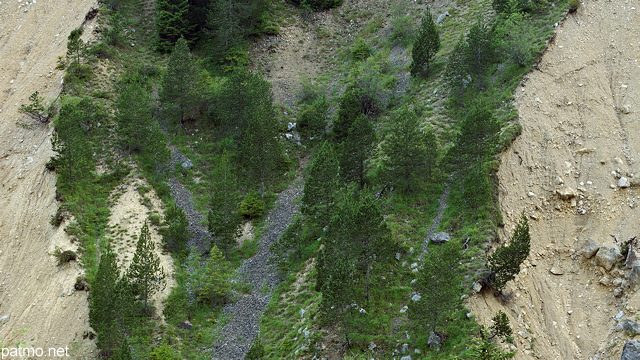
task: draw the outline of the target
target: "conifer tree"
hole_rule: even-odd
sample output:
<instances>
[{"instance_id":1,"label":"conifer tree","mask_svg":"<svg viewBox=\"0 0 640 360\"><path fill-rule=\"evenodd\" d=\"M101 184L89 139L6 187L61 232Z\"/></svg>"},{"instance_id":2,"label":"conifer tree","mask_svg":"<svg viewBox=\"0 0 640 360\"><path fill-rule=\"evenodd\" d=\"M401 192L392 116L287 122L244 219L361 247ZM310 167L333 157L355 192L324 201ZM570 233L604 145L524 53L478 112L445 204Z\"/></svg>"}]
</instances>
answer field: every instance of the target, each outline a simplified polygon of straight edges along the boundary
<instances>
[{"instance_id":1,"label":"conifer tree","mask_svg":"<svg viewBox=\"0 0 640 360\"><path fill-rule=\"evenodd\" d=\"M176 121L181 125L186 118L193 115L200 100L199 81L199 71L195 61L184 38L178 39L169 59L167 70L162 81L162 87L160 93L160 100L163 104L174 122Z\"/></svg>"},{"instance_id":2,"label":"conifer tree","mask_svg":"<svg viewBox=\"0 0 640 360\"><path fill-rule=\"evenodd\" d=\"M366 172L365 163L374 147L375 140L375 133L372 124L366 115L359 115L353 122L342 142L338 144L338 158L340 166L340 173L345 181L349 182L354 181L358 183L362 189L364 185Z\"/></svg>"},{"instance_id":3,"label":"conifer tree","mask_svg":"<svg viewBox=\"0 0 640 360\"><path fill-rule=\"evenodd\" d=\"M167 52L171 51L178 40L190 33L190 25L188 16L189 4L189 0L156 0L157 13L156 26L158 38L157 49L162 52Z\"/></svg>"},{"instance_id":4,"label":"conifer tree","mask_svg":"<svg viewBox=\"0 0 640 360\"><path fill-rule=\"evenodd\" d=\"M116 255L109 245L101 255L96 277L91 286L91 294L89 306L89 319L91 327L97 332L98 336L97 344L107 355L118 349L119 345L119 338L118 324L119 320L118 305L120 301L117 285L120 279L120 275L116 260Z\"/></svg>"},{"instance_id":5,"label":"conifer tree","mask_svg":"<svg viewBox=\"0 0 640 360\"><path fill-rule=\"evenodd\" d=\"M85 45L81 37L84 31L82 27L80 27L71 31L70 35L68 36L67 51L67 57L74 60L72 61L79 64L81 57L84 53L85 49Z\"/></svg>"},{"instance_id":6,"label":"conifer tree","mask_svg":"<svg viewBox=\"0 0 640 360\"><path fill-rule=\"evenodd\" d=\"M507 282L515 278L515 275L519 273L522 262L528 257L530 250L530 236L528 220L523 212L511 238L509 244L504 244L498 247L493 254L489 257L488 266L490 270L488 277L488 284L498 291L502 291L506 285Z\"/></svg>"},{"instance_id":7,"label":"conifer tree","mask_svg":"<svg viewBox=\"0 0 640 360\"><path fill-rule=\"evenodd\" d=\"M361 193L358 198L347 195L343 201L339 204L330 223L323 250L320 254L318 261L318 275L317 290L322 293L325 311L329 311L332 305L339 315L343 313L345 306L354 303L363 305L371 301L371 292L378 269L392 262L396 248L375 198Z\"/></svg>"},{"instance_id":8,"label":"conifer tree","mask_svg":"<svg viewBox=\"0 0 640 360\"><path fill-rule=\"evenodd\" d=\"M427 10L426 14L422 17L421 24L419 31L413 46L412 55L412 62L410 70L413 76L429 77L431 70L431 66L435 57L441 46L439 37L439 33L431 12Z\"/></svg>"},{"instance_id":9,"label":"conifer tree","mask_svg":"<svg viewBox=\"0 0 640 360\"><path fill-rule=\"evenodd\" d=\"M415 289L421 296L417 302L411 302L409 306L409 316L412 321L414 331L418 334L428 334L432 331L443 331L446 323L446 319L462 305L460 295L463 291L460 276L461 271L459 263L461 256L459 245L451 242L443 245L430 247L425 257L424 263L417 280Z\"/></svg>"},{"instance_id":10,"label":"conifer tree","mask_svg":"<svg viewBox=\"0 0 640 360\"><path fill-rule=\"evenodd\" d=\"M236 238L239 234L239 228L242 218L238 211L237 183L233 167L231 155L225 152L220 157L213 171L213 177L215 178L208 216L208 230L211 234L215 244L227 257L236 244Z\"/></svg>"},{"instance_id":11,"label":"conifer tree","mask_svg":"<svg viewBox=\"0 0 640 360\"><path fill-rule=\"evenodd\" d=\"M164 289L165 285L165 274L160 262L159 258L155 251L155 245L151 238L151 235L146 221L143 226L139 237L133 259L126 273L127 280L131 286L131 289L138 299L142 300L147 311L149 310L149 299L156 291Z\"/></svg>"},{"instance_id":12,"label":"conifer tree","mask_svg":"<svg viewBox=\"0 0 640 360\"><path fill-rule=\"evenodd\" d=\"M304 194L302 198L302 205L301 212L322 228L327 224L331 215L331 210L336 200L335 195L340 187L339 174L339 167L333 147L330 143L325 142L322 146L310 168L308 176L304 186Z\"/></svg>"},{"instance_id":13,"label":"conifer tree","mask_svg":"<svg viewBox=\"0 0 640 360\"><path fill-rule=\"evenodd\" d=\"M175 202L170 202L165 212L164 221L162 232L164 243L168 250L175 254L181 254L185 252L187 248L187 241L190 235L189 230L189 223L185 211L178 206Z\"/></svg>"},{"instance_id":14,"label":"conifer tree","mask_svg":"<svg viewBox=\"0 0 640 360\"><path fill-rule=\"evenodd\" d=\"M192 256L192 262L198 269L195 274L194 279L195 293L201 303L213 305L222 305L227 302L231 287L229 283L229 278L231 274L231 269L230 265L225 259L221 251L214 245L211 250L208 258L203 265L198 255Z\"/></svg>"},{"instance_id":15,"label":"conifer tree","mask_svg":"<svg viewBox=\"0 0 640 360\"><path fill-rule=\"evenodd\" d=\"M118 126L118 138L125 150L133 152L140 152L146 144L153 123L151 103L151 97L142 79L138 76L132 76L129 80L122 84L116 104L117 111L116 116L116 122Z\"/></svg>"},{"instance_id":16,"label":"conifer tree","mask_svg":"<svg viewBox=\"0 0 640 360\"><path fill-rule=\"evenodd\" d=\"M410 109L405 107L400 110L393 119L393 123L390 131L382 145L382 150L385 156L383 163L387 171L389 179L399 185L409 192L413 190L417 178L429 176L435 166L437 155L436 141L435 137L431 131L421 131L419 119L416 113Z\"/></svg>"}]
</instances>

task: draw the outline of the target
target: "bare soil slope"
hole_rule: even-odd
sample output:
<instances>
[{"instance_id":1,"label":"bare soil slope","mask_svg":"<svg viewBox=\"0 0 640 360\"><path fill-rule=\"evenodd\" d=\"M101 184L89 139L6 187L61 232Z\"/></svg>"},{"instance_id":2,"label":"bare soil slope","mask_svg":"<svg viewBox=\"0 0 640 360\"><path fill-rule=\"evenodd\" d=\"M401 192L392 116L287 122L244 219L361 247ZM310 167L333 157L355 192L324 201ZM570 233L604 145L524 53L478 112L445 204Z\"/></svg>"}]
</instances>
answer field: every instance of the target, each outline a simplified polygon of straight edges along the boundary
<instances>
[{"instance_id":1,"label":"bare soil slope","mask_svg":"<svg viewBox=\"0 0 640 360\"><path fill-rule=\"evenodd\" d=\"M538 71L534 71L517 91L517 102L523 133L503 155L499 174L501 206L507 227L503 238L508 238L523 209L531 218L532 248L531 255L520 275L507 289L515 295L504 307L490 294L474 296L470 302L471 309L485 323L502 308L511 318L519 351L515 359L617 359L627 335L614 331L617 317L635 319L640 308L637 296L624 282L629 270L616 266L609 272L578 254L583 242L590 239L607 247L617 247L640 232L639 190L635 187L619 187L620 176L631 178L640 171L637 161L640 149L640 2L636 0L586 0L576 14L570 16L559 26L556 38L540 62Z\"/></svg>"},{"instance_id":2,"label":"bare soil slope","mask_svg":"<svg viewBox=\"0 0 640 360\"><path fill-rule=\"evenodd\" d=\"M82 269L74 262L60 269L50 254L58 245L64 249L74 249L61 227L57 229L48 223L57 208L55 197L55 174L45 170L45 164L52 155L50 140L51 130L49 126L37 125L29 129L16 123L30 121L17 112L19 105L26 103L30 94L36 90L49 100L60 93L62 72L54 69L58 56L64 56L66 49L66 39L71 30L81 25L88 11L96 0L50 0L46 1L24 0L1 0L0 5L0 318L0 344L5 347L20 345L38 347L68 347L77 354L90 355L90 341L82 341L82 335L88 328L87 292L75 292L73 286Z\"/></svg>"}]
</instances>

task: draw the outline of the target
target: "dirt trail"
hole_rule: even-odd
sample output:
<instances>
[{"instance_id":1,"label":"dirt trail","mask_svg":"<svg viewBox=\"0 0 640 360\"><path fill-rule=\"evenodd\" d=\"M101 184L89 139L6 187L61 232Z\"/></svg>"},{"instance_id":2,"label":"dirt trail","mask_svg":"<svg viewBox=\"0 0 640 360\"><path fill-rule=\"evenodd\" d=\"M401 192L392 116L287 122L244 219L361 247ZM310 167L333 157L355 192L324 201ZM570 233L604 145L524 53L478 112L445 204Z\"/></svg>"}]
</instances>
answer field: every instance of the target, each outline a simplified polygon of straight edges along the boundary
<instances>
[{"instance_id":1,"label":"dirt trail","mask_svg":"<svg viewBox=\"0 0 640 360\"><path fill-rule=\"evenodd\" d=\"M55 174L46 171L44 165L52 155L50 140L51 129L47 126L35 126L31 129L17 125L17 121L28 121L17 111L20 104L26 103L29 95L36 90L49 100L60 93L62 72L54 69L58 56L64 56L66 49L66 39L71 30L81 25L88 10L95 4L95 0L63 0L35 1L1 0L0 5L0 262L0 335L0 345L8 346L59 347L67 346L77 354L90 355L86 347L91 342L82 342L82 333L89 329L86 292L74 292L73 285L81 270L75 263L59 269L49 254L57 245L65 249L74 248L61 228L56 228L48 223L57 206L55 195Z\"/></svg>"},{"instance_id":2,"label":"dirt trail","mask_svg":"<svg viewBox=\"0 0 640 360\"><path fill-rule=\"evenodd\" d=\"M640 173L636 159L640 154L640 38L640 0L587 0L575 15L571 15L557 28L557 36L539 64L539 71L534 71L517 91L517 102L523 133L503 155L499 174L501 206L507 227L501 238L508 238L523 209L531 218L532 252L520 275L507 287L515 296L506 306L501 305L490 295L471 297L470 306L484 324L501 308L510 316L519 350L516 359L617 359L627 336L622 332L614 332L616 317L635 320L640 308L637 294L623 285L616 289L612 284L626 279L629 269L615 268L609 272L578 255L582 242L591 239L607 247L618 246L640 232L639 192L637 188L620 188L617 177ZM564 201L555 191L567 191L575 196ZM614 297L614 291L622 290L622 296Z\"/></svg>"}]
</instances>

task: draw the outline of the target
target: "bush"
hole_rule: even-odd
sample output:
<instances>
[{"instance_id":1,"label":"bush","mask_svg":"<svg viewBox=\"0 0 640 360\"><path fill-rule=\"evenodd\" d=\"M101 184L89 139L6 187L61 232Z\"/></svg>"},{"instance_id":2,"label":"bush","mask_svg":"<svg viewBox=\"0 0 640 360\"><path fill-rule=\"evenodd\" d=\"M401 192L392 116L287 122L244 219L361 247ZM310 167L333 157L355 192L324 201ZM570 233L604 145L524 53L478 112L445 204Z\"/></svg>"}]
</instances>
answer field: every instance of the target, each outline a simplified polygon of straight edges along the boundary
<instances>
[{"instance_id":1,"label":"bush","mask_svg":"<svg viewBox=\"0 0 640 360\"><path fill-rule=\"evenodd\" d=\"M253 193L246 196L245 198L241 203L239 209L239 213L243 216L250 218L254 218L262 216L264 214L266 207L265 202L257 194Z\"/></svg>"},{"instance_id":2,"label":"bush","mask_svg":"<svg viewBox=\"0 0 640 360\"><path fill-rule=\"evenodd\" d=\"M111 58L113 57L115 53L113 49L108 46L104 41L93 46L88 49L88 53L102 59L106 59Z\"/></svg>"},{"instance_id":3,"label":"bush","mask_svg":"<svg viewBox=\"0 0 640 360\"><path fill-rule=\"evenodd\" d=\"M358 39L355 44L352 50L352 55L355 60L363 60L369 57L371 53L372 50L369 44L368 44L362 39Z\"/></svg>"},{"instance_id":4,"label":"bush","mask_svg":"<svg viewBox=\"0 0 640 360\"><path fill-rule=\"evenodd\" d=\"M68 66L67 71L64 77L64 84L73 86L81 84L88 80L90 80L93 74L93 70L91 66L86 64L82 64L78 62L73 62Z\"/></svg>"},{"instance_id":5,"label":"bush","mask_svg":"<svg viewBox=\"0 0 640 360\"><path fill-rule=\"evenodd\" d=\"M569 3L569 10L568 8L569 13L573 13L577 11L577 10L580 6L580 0L570 0Z\"/></svg>"},{"instance_id":6,"label":"bush","mask_svg":"<svg viewBox=\"0 0 640 360\"><path fill-rule=\"evenodd\" d=\"M344 0L293 0L292 2L296 5L303 7L308 7L316 11L329 9L337 7L342 4Z\"/></svg>"},{"instance_id":7,"label":"bush","mask_svg":"<svg viewBox=\"0 0 640 360\"><path fill-rule=\"evenodd\" d=\"M69 262L77 259L77 255L75 251L71 250L62 250L61 248L57 247L56 247L54 251L51 255L55 256L58 261L56 265L61 266Z\"/></svg>"}]
</instances>

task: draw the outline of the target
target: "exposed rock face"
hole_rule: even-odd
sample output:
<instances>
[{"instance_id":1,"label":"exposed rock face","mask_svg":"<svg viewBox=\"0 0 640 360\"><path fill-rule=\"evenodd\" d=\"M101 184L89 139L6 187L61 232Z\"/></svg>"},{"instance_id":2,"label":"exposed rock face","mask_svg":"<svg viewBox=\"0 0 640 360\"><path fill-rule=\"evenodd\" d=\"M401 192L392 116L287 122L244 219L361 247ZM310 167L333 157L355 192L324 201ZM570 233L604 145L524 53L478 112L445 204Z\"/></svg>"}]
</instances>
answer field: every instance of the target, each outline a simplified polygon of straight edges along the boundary
<instances>
[{"instance_id":1,"label":"exposed rock face","mask_svg":"<svg viewBox=\"0 0 640 360\"><path fill-rule=\"evenodd\" d=\"M428 236L427 240L436 244L441 244L447 242L451 239L449 234L445 232L437 232L439 233L435 233Z\"/></svg>"},{"instance_id":2,"label":"exposed rock face","mask_svg":"<svg viewBox=\"0 0 640 360\"><path fill-rule=\"evenodd\" d=\"M624 331L628 332L633 335L635 335L640 334L640 324L634 321L628 319L624 319L626 320L622 320L616 327L615 330L618 331Z\"/></svg>"},{"instance_id":3,"label":"exposed rock face","mask_svg":"<svg viewBox=\"0 0 640 360\"><path fill-rule=\"evenodd\" d=\"M596 254L595 257L597 265L601 266L609 272L613 267L617 261L619 255L619 251L617 248L613 248L601 247Z\"/></svg>"},{"instance_id":4,"label":"exposed rock face","mask_svg":"<svg viewBox=\"0 0 640 360\"><path fill-rule=\"evenodd\" d=\"M635 265L632 269L628 277L628 281L629 285L632 289L636 289L640 283L640 265Z\"/></svg>"},{"instance_id":5,"label":"exposed rock face","mask_svg":"<svg viewBox=\"0 0 640 360\"><path fill-rule=\"evenodd\" d=\"M628 250L625 261L625 265L630 268L632 268L637 265L640 265L640 255L638 247L638 242L637 238L634 237L629 241Z\"/></svg>"},{"instance_id":6,"label":"exposed rock face","mask_svg":"<svg viewBox=\"0 0 640 360\"><path fill-rule=\"evenodd\" d=\"M582 248L579 252L584 258L589 259L593 257L598 251L600 248L602 246L593 240L589 239L584 244Z\"/></svg>"},{"instance_id":7,"label":"exposed rock face","mask_svg":"<svg viewBox=\"0 0 640 360\"><path fill-rule=\"evenodd\" d=\"M632 340L628 340L625 344L623 350L621 358L621 360L636 360L640 359L640 343L636 341Z\"/></svg>"}]
</instances>

